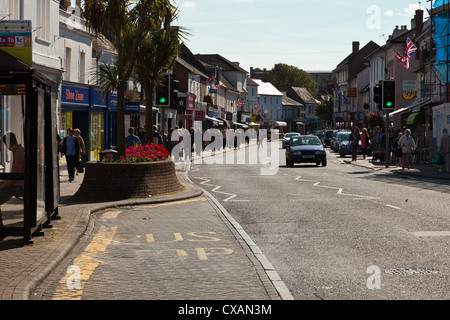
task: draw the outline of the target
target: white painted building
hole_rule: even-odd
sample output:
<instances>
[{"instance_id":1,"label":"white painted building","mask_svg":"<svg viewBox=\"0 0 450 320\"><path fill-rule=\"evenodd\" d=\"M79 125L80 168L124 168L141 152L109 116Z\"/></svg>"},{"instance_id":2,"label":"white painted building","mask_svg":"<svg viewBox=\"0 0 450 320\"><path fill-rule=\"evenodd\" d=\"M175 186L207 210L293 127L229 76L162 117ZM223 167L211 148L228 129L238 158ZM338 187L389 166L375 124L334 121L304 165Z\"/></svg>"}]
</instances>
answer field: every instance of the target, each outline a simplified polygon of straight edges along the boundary
<instances>
[{"instance_id":1,"label":"white painted building","mask_svg":"<svg viewBox=\"0 0 450 320\"><path fill-rule=\"evenodd\" d=\"M283 94L270 83L257 79L252 79L258 86L258 104L260 113L264 120L283 121L282 106L282 102Z\"/></svg>"}]
</instances>

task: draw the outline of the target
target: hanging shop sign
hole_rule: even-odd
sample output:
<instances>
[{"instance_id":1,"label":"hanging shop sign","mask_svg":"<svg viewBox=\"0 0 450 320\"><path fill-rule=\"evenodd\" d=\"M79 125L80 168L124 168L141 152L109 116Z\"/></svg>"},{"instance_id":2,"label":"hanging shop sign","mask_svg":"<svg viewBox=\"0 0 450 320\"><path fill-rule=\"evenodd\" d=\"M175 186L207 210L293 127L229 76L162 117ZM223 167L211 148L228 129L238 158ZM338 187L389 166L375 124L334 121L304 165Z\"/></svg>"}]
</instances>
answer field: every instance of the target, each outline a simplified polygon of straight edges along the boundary
<instances>
[{"instance_id":1,"label":"hanging shop sign","mask_svg":"<svg viewBox=\"0 0 450 320\"><path fill-rule=\"evenodd\" d=\"M14 57L32 67L32 24L30 20L4 20L0 22L0 50L2 50Z\"/></svg>"},{"instance_id":2,"label":"hanging shop sign","mask_svg":"<svg viewBox=\"0 0 450 320\"><path fill-rule=\"evenodd\" d=\"M413 80L404 80L403 83L403 99L406 100L410 100L414 99L417 95L417 81Z\"/></svg>"}]
</instances>

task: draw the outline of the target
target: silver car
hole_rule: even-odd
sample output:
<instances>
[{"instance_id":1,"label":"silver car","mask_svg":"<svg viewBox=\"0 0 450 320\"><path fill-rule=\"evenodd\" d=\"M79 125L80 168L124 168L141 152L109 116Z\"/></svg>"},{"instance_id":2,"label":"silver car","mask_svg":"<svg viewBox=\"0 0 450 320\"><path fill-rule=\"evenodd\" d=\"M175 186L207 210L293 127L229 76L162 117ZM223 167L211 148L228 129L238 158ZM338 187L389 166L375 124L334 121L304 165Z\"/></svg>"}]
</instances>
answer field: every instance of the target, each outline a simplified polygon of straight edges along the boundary
<instances>
[{"instance_id":1,"label":"silver car","mask_svg":"<svg viewBox=\"0 0 450 320\"><path fill-rule=\"evenodd\" d=\"M286 133L282 140L282 148L285 149L289 142L291 138L292 137L296 136L300 136L300 134L295 132L290 132L292 133Z\"/></svg>"}]
</instances>

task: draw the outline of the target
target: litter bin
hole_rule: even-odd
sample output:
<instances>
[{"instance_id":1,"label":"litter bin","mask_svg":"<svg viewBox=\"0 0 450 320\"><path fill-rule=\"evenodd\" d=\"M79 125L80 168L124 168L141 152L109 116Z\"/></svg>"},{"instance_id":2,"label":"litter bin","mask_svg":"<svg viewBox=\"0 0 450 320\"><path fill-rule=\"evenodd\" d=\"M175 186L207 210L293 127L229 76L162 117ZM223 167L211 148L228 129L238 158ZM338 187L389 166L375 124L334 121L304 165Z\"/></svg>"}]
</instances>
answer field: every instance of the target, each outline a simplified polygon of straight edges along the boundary
<instances>
[{"instance_id":1,"label":"litter bin","mask_svg":"<svg viewBox=\"0 0 450 320\"><path fill-rule=\"evenodd\" d=\"M112 149L107 149L105 150L104 150L99 153L100 157L100 160L102 160L105 156L112 155L115 160L117 156L117 151Z\"/></svg>"}]
</instances>

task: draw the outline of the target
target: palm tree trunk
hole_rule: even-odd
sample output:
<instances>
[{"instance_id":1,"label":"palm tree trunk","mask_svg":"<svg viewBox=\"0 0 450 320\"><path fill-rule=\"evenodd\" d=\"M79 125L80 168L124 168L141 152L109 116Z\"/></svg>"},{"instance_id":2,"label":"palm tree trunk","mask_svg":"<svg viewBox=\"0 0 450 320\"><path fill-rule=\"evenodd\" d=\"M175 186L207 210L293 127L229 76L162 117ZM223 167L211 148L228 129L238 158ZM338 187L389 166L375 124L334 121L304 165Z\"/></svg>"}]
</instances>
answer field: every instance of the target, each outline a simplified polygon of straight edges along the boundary
<instances>
[{"instance_id":1,"label":"palm tree trunk","mask_svg":"<svg viewBox=\"0 0 450 320\"><path fill-rule=\"evenodd\" d=\"M146 144L151 144L153 141L153 97L154 87L155 87L153 83L149 84L151 85L145 86L144 85L144 90L146 99L145 106L146 106L145 117L145 138L144 140Z\"/></svg>"},{"instance_id":2,"label":"palm tree trunk","mask_svg":"<svg viewBox=\"0 0 450 320\"><path fill-rule=\"evenodd\" d=\"M125 96L124 98L125 90L125 84L121 83L118 89L117 96L118 94L117 117L117 147L118 155L121 156L126 156L125 139L126 134L125 131L125 122L124 124L125 119L124 115L125 113Z\"/></svg>"}]
</instances>

